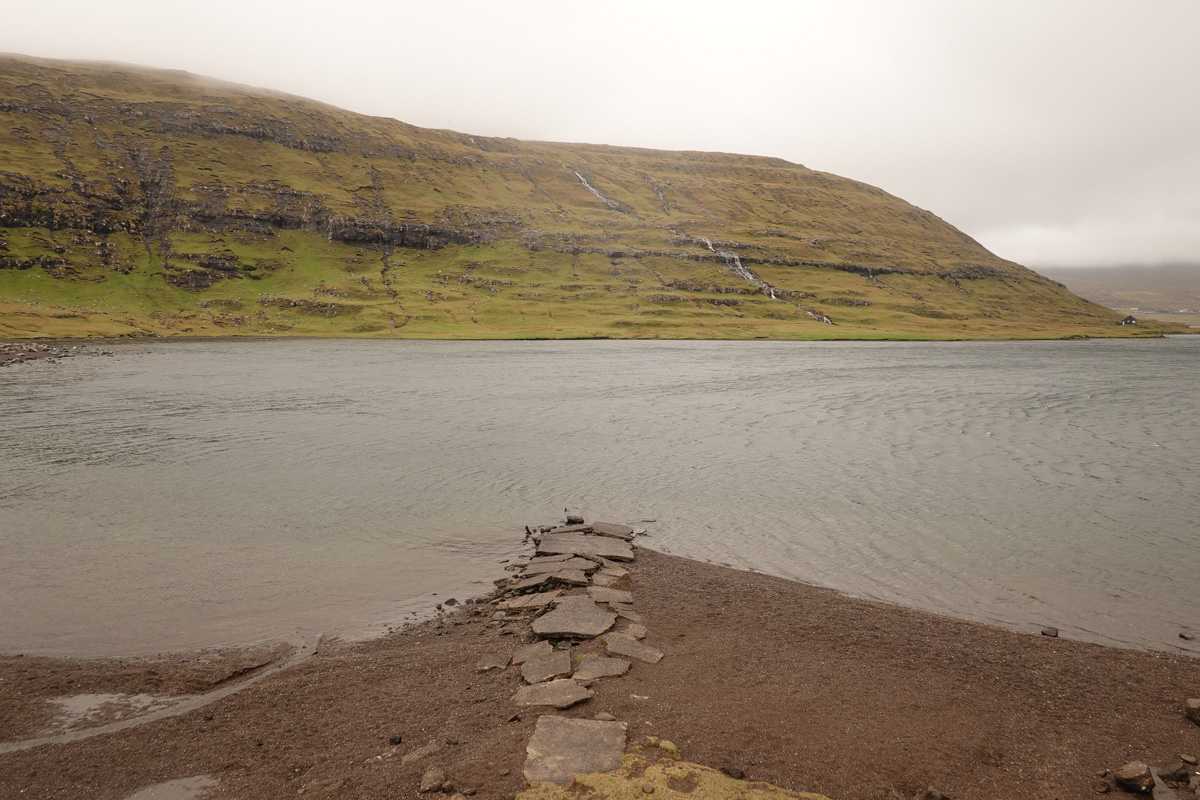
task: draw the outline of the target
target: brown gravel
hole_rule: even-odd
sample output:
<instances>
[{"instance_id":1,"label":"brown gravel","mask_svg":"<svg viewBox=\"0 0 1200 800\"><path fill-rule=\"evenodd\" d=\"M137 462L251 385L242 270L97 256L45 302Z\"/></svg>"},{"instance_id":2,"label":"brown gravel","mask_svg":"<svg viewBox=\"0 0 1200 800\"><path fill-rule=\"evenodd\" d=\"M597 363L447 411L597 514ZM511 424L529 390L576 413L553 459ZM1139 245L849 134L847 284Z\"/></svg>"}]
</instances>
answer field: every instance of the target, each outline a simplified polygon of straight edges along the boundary
<instances>
[{"instance_id":1,"label":"brown gravel","mask_svg":"<svg viewBox=\"0 0 1200 800\"><path fill-rule=\"evenodd\" d=\"M1135 759L1157 764L1200 751L1200 728L1182 715L1183 698L1200 694L1200 659L1126 650L1018 633L837 595L831 591L641 550L633 566L635 603L651 633L646 641L667 653L659 664L636 663L626 676L596 683L597 697L563 714L588 717L605 710L630 723L631 740L648 732L671 739L689 761L744 770L748 778L851 800L920 797L931 784L952 798L1086 798L1101 772ZM476 675L473 667L482 652L510 652L529 638L523 621L503 628L469 605L448 616L363 644L324 643L309 660L196 711L115 733L0 755L0 798L122 798L156 782L204 774L221 781L212 798L414 798L421 773L432 764L445 768L458 789L476 789L478 798L508 798L522 789L521 766L537 714L525 711L517 721L509 698L521 682L517 669ZM44 699L66 693L107 692L182 694L222 685L264 659L259 653L183 656L156 662L66 662L43 659L0 658L0 740L26 737L48 720ZM403 755L434 742L439 751L405 765Z\"/></svg>"}]
</instances>

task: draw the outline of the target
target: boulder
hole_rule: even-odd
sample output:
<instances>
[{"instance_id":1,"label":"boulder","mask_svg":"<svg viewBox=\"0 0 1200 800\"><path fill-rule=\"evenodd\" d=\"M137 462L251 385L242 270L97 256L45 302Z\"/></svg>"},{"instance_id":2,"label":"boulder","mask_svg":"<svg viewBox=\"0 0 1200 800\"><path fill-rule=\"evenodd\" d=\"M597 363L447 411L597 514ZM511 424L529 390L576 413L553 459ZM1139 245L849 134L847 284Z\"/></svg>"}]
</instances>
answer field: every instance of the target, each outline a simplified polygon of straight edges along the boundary
<instances>
[{"instance_id":1,"label":"boulder","mask_svg":"<svg viewBox=\"0 0 1200 800\"><path fill-rule=\"evenodd\" d=\"M1189 698L1185 700L1184 707L1186 716L1200 726L1200 698Z\"/></svg>"},{"instance_id":2,"label":"boulder","mask_svg":"<svg viewBox=\"0 0 1200 800\"><path fill-rule=\"evenodd\" d=\"M1118 787L1128 791L1149 794L1153 790L1155 782L1151 769L1147 764L1140 762L1129 762L1114 773L1114 779Z\"/></svg>"},{"instance_id":3,"label":"boulder","mask_svg":"<svg viewBox=\"0 0 1200 800\"><path fill-rule=\"evenodd\" d=\"M531 783L542 781L563 784L569 783L576 774L606 772L619 768L625 751L626 730L624 724L614 721L576 719L553 716L541 716L538 721L533 735L527 745L527 757L524 769L525 779Z\"/></svg>"}]
</instances>

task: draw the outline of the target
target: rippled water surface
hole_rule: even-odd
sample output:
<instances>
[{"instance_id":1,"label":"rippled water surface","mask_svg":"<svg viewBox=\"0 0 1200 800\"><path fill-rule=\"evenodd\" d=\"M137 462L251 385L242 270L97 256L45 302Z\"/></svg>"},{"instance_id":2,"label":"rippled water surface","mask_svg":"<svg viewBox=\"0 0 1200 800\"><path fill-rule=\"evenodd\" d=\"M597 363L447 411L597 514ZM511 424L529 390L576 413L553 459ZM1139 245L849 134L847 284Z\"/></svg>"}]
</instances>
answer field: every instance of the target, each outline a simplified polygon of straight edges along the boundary
<instances>
[{"instance_id":1,"label":"rippled water surface","mask_svg":"<svg viewBox=\"0 0 1200 800\"><path fill-rule=\"evenodd\" d=\"M320 340L121 344L113 356L20 365L0 374L0 652L79 654L135 653L380 628L446 598L482 594L519 548L523 524L556 520L567 505L593 519L651 520L648 547L834 587L850 593L1030 630L1049 624L1078 639L1200 652L1200 643L1178 639L1180 630L1199 630L1200 336L1162 340L1004 343L437 342Z\"/></svg>"}]
</instances>

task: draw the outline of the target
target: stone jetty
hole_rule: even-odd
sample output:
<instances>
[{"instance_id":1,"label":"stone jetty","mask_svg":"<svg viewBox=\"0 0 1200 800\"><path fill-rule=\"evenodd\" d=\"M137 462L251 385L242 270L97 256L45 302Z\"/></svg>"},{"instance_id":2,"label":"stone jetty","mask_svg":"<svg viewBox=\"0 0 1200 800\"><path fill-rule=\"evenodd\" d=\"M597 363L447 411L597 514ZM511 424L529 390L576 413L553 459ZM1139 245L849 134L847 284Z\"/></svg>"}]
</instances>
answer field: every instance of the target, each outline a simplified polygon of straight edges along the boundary
<instances>
[{"instance_id":1,"label":"stone jetty","mask_svg":"<svg viewBox=\"0 0 1200 800\"><path fill-rule=\"evenodd\" d=\"M492 618L497 624L528 623L529 640L510 653L486 654L477 663L477 670L506 669L518 670L524 685L511 697L517 714L542 711L528 746L524 775L529 782L569 783L575 774L611 771L619 767L626 750L627 723L599 713L594 720L559 716L550 712L587 703L608 681L619 680L638 661L655 663L666 654L646 641L653 637L636 609L636 590L629 572L620 565L635 561L634 537L645 532L618 522L579 522L577 518L571 524L530 530L535 552L528 562L511 567L513 576L500 580L489 598L478 602L493 607ZM604 652L576 655L579 646L598 639Z\"/></svg>"}]
</instances>

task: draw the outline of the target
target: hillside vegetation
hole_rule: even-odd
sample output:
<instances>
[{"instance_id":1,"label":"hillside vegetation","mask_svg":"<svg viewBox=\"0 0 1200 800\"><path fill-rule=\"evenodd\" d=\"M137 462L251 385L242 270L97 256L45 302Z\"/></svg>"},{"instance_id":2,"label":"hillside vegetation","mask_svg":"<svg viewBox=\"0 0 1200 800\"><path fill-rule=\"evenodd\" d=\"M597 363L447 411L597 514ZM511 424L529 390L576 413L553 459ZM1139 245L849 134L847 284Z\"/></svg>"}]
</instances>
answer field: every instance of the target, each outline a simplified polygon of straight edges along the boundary
<instances>
[{"instance_id":1,"label":"hillside vegetation","mask_svg":"<svg viewBox=\"0 0 1200 800\"><path fill-rule=\"evenodd\" d=\"M519 141L416 128L395 120L363 116L299 98L208 81L179 72L0 56L0 336L313 335L473 338L558 337L857 338L1058 337L1157 333L1170 325L1132 330L1115 325L1120 315L1070 294L1063 286L995 256L941 219L870 186L772 158Z\"/></svg>"}]
</instances>

